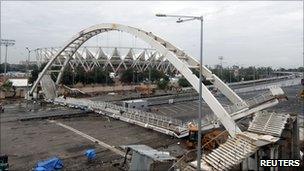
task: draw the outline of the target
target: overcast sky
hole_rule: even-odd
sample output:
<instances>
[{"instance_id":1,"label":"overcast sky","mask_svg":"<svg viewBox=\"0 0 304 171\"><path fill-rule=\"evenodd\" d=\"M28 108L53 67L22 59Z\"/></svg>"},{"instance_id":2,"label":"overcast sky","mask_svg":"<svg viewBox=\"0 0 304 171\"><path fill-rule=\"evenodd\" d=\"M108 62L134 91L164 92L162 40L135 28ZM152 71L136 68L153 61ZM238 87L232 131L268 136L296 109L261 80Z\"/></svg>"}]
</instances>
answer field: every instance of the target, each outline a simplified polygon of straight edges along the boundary
<instances>
[{"instance_id":1,"label":"overcast sky","mask_svg":"<svg viewBox=\"0 0 304 171\"><path fill-rule=\"evenodd\" d=\"M16 39L16 46L9 48L9 63L17 63L25 58L26 54L25 47L27 46L33 49L43 47L61 46L75 34L81 30L93 25L101 23L118 23L140 28L160 36L195 57L199 57L199 22L195 21L177 24L173 18L159 18L155 17L156 13L195 15L206 15L204 23L204 63L210 65L214 65L219 63L218 56L224 56L224 66L236 64L245 66L254 65L259 66L286 67L290 68L294 67L298 67L302 65L303 43L303 2L299 1L273 2L259 1L240 2L236 1L228 2L215 1L207 2L176 2L172 1L162 2L155 1L151 2L130 1L114 2L101 1L97 2L88 1L62 2L55 1L51 2L39 2L35 1L21 2L15 1L11 2L6 1L1 3L1 38L8 39ZM108 39L117 41L116 46L122 45L118 42L123 38L114 35ZM100 45L105 45L105 37L95 41ZM2 63L4 59L4 49L2 46L1 51ZM129 46L134 46L134 43L129 43Z\"/></svg>"}]
</instances>

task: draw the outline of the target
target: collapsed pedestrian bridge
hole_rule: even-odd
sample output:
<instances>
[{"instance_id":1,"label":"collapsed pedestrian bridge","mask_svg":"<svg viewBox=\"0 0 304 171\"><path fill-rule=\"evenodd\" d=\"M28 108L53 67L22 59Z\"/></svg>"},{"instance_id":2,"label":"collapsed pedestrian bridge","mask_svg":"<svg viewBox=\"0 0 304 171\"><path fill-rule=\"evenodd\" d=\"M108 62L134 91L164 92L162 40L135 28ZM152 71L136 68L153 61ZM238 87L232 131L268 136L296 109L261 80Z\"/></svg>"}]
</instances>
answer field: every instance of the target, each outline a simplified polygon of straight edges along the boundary
<instances>
[{"instance_id":1,"label":"collapsed pedestrian bridge","mask_svg":"<svg viewBox=\"0 0 304 171\"><path fill-rule=\"evenodd\" d=\"M235 161L231 162L233 164L223 163L221 166L230 167L234 164L239 163L242 159L255 151L259 147L251 142L252 139L258 141L256 134L250 133L243 133L236 123L236 120L259 112L274 105L278 104L280 99L284 98L284 93L281 88L277 87L249 99L245 100L239 96L228 86L207 68L203 64L201 74L204 79L208 80L230 101L231 105L224 107L203 83L199 83L199 78L194 74L193 70L199 70L200 66L196 58L190 56L180 49L169 42L150 32L145 31L141 29L119 24L109 23L95 25L81 31L75 35L59 50L50 58L47 64L39 75L28 93L29 97L33 96L37 88L38 84L40 84L47 100L53 103L91 110L117 119L161 132L173 136L180 138L188 135L187 124L175 119L156 115L149 113L117 106L113 104L104 102L95 102L83 99L64 98L58 97L56 89L62 78L64 72L70 61L74 58L77 51L84 43L94 36L108 32L117 31L128 33L144 41L157 51L161 55L163 59L167 61L180 73L185 77L197 92L199 91L199 84L202 84L202 98L210 108L215 116L204 122L203 131L216 128L222 125L228 132L232 139L226 142L231 144L240 140L242 144L250 143L250 149L245 149L247 153ZM52 67L57 59L63 60L57 75L55 83L49 75L52 71ZM219 151L212 156L202 159L215 168L220 169L219 165L214 164L218 160L214 158L225 151L224 149ZM264 131L264 135L269 135L266 139L269 143L274 142L272 136L269 132ZM258 131L259 127L254 125L249 128L253 132ZM274 117L269 117L269 123ZM226 156L232 160L231 156ZM142 60L148 60L143 57ZM125 58L124 60L130 60Z\"/></svg>"}]
</instances>

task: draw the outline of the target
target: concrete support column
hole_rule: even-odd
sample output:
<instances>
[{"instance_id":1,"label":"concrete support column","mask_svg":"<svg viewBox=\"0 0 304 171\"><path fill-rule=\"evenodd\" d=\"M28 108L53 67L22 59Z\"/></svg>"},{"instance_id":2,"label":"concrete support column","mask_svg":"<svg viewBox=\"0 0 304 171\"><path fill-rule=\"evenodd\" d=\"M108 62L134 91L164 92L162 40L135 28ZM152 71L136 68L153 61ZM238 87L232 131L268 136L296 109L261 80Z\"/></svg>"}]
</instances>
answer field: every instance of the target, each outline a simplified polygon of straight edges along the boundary
<instances>
[{"instance_id":1,"label":"concrete support column","mask_svg":"<svg viewBox=\"0 0 304 171\"><path fill-rule=\"evenodd\" d=\"M295 120L293 120L292 127L292 131L291 135L292 135L291 139L292 143L291 141L292 146L291 144L291 149L292 159L300 159L300 155L299 142L299 131L298 118L295 118Z\"/></svg>"},{"instance_id":2,"label":"concrete support column","mask_svg":"<svg viewBox=\"0 0 304 171\"><path fill-rule=\"evenodd\" d=\"M249 169L251 170L258 171L259 169L258 170L259 163L259 159L258 150L254 155L254 157L250 165L251 166L253 166Z\"/></svg>"},{"instance_id":3,"label":"concrete support column","mask_svg":"<svg viewBox=\"0 0 304 171\"><path fill-rule=\"evenodd\" d=\"M253 171L251 170L257 171L258 169L257 164L259 164L258 159L258 155L257 153L259 152L256 152L253 157L249 157L245 159L242 163L242 171L249 171L247 170Z\"/></svg>"},{"instance_id":4,"label":"concrete support column","mask_svg":"<svg viewBox=\"0 0 304 171\"><path fill-rule=\"evenodd\" d=\"M256 153L256 162L257 170L259 171L263 171L264 170L263 167L260 167L260 160L263 156L263 152L260 150L259 149Z\"/></svg>"},{"instance_id":5,"label":"concrete support column","mask_svg":"<svg viewBox=\"0 0 304 171\"><path fill-rule=\"evenodd\" d=\"M275 144L271 147L270 148L270 159L278 159L278 147L280 147L276 144ZM271 167L270 170L273 171L278 171L278 167Z\"/></svg>"},{"instance_id":6,"label":"concrete support column","mask_svg":"<svg viewBox=\"0 0 304 171\"><path fill-rule=\"evenodd\" d=\"M243 161L241 165L242 165L242 171L248 171L248 158L250 157L247 158Z\"/></svg>"}]
</instances>

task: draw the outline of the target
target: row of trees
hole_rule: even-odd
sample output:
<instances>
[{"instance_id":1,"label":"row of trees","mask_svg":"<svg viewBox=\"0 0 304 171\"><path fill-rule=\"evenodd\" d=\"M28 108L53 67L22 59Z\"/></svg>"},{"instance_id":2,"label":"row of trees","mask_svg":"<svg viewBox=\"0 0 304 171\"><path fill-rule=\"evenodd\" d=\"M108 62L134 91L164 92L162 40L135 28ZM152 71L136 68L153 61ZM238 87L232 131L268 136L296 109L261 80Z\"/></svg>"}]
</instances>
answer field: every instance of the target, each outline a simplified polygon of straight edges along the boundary
<instances>
[{"instance_id":1,"label":"row of trees","mask_svg":"<svg viewBox=\"0 0 304 171\"><path fill-rule=\"evenodd\" d=\"M68 85L73 85L78 83L87 84L99 83L100 84L110 84L114 83L113 77L110 77L110 72L101 68L95 68L90 71L86 71L80 66L74 69L68 67L65 71L62 78L62 83ZM168 85L169 81L169 76L162 72L155 69L148 70L143 72L140 72L134 68L130 68L122 72L120 76L118 77L121 82L129 84L134 83L149 82L157 84L161 88L165 89ZM29 81L31 84L37 79L39 74L45 66L45 63L39 67L33 67ZM51 77L55 80L56 76L54 72ZM61 68L51 68L55 70L59 70Z\"/></svg>"},{"instance_id":2,"label":"row of trees","mask_svg":"<svg viewBox=\"0 0 304 171\"><path fill-rule=\"evenodd\" d=\"M270 77L274 76L273 72L276 71L269 67L242 67L234 66L230 68L223 68L220 66L218 66L214 68L209 68L209 70L216 75L225 82L232 82L245 81ZM191 86L189 82L184 78L180 78L182 79L179 79L178 84L182 87L186 87ZM203 81L205 85L207 85L211 84L211 83L203 78ZM193 73L198 76L199 76L198 71L193 69ZM289 70L283 70L281 69L277 71L291 71ZM295 71L301 71L302 68L299 68L299 70L292 70Z\"/></svg>"},{"instance_id":3,"label":"row of trees","mask_svg":"<svg viewBox=\"0 0 304 171\"><path fill-rule=\"evenodd\" d=\"M273 74L274 70L270 67L245 67L247 68L243 67L234 66L230 68L222 68L219 66L214 69L211 69L211 71L217 75L219 77L225 82L235 82L245 80L243 81L258 79L265 78L273 76Z\"/></svg>"},{"instance_id":4,"label":"row of trees","mask_svg":"<svg viewBox=\"0 0 304 171\"><path fill-rule=\"evenodd\" d=\"M12 71L17 72L15 71L21 72L25 72L27 71L27 67L26 65L18 64L10 64L8 63L6 67L7 72ZM1 64L0 65L0 73L4 73L5 64L3 63ZM35 65L29 65L29 70L31 70L35 67L38 67Z\"/></svg>"},{"instance_id":5,"label":"row of trees","mask_svg":"<svg viewBox=\"0 0 304 171\"><path fill-rule=\"evenodd\" d=\"M233 66L229 68L223 68L223 75L229 71L236 70L234 69L239 69L241 73L243 72L244 74L242 75L246 75L246 72L249 72L252 76L252 74L254 70L258 73L266 73L274 71L281 71L304 72L304 67L294 68L284 69L286 68L281 68L275 69L275 70L270 67L245 67ZM15 71L26 72L27 68L27 66L23 64L9 64L8 62L7 67L7 71ZM218 65L214 68L216 69L210 69L219 76L221 73L221 67L222 66ZM0 67L0 73L3 73L5 64L1 62ZM37 69L37 65L29 65L29 70ZM45 66L44 64L43 66Z\"/></svg>"},{"instance_id":6,"label":"row of trees","mask_svg":"<svg viewBox=\"0 0 304 171\"><path fill-rule=\"evenodd\" d=\"M157 70L153 68L149 70L143 71L145 72L140 72L137 70L133 68L130 68L123 72L120 78L120 82L121 81L125 83L135 83L149 81L154 82L159 81L161 78L168 79L170 78L163 72Z\"/></svg>"},{"instance_id":7,"label":"row of trees","mask_svg":"<svg viewBox=\"0 0 304 171\"><path fill-rule=\"evenodd\" d=\"M130 68L123 72L121 76L120 77L120 81L126 83L133 83L148 82L153 83L158 85L158 88L163 89L164 89L168 88L169 82L169 74L173 74L171 73L167 74L163 73L165 72L159 71L153 68L145 71L144 72L140 72L137 70L133 68Z\"/></svg>"},{"instance_id":8,"label":"row of trees","mask_svg":"<svg viewBox=\"0 0 304 171\"><path fill-rule=\"evenodd\" d=\"M269 67L242 67L234 66L230 68L221 68L221 66L217 66L216 68L209 68L212 72L222 79L225 82L231 82L244 81L269 77L273 77L274 76L273 72L276 71ZM96 68L90 71L86 71L80 66L74 69L67 68L63 75L62 79L62 83L68 85L73 85L77 83L88 84L96 83L103 84L111 84L115 82L111 76L110 78L110 72L101 68ZM152 68L143 72L140 72L134 68L130 68L122 72L118 77L121 82L129 84L133 83L150 82L156 84L163 89L167 88L169 83L169 77L173 77L175 73L165 73ZM41 72L45 65L45 64L39 68L36 66L32 66L32 72L30 80L31 83L37 79L39 72ZM189 82L183 77L178 80L179 86L184 87L191 86ZM303 71L303 67L296 70L287 70L282 68L278 71ZM208 85L212 84L206 80L203 80L204 84ZM194 74L199 75L197 70L192 70ZM61 68L52 68L58 70Z\"/></svg>"},{"instance_id":9,"label":"row of trees","mask_svg":"<svg viewBox=\"0 0 304 171\"><path fill-rule=\"evenodd\" d=\"M66 69L62 77L62 83L68 85L73 85L78 83L87 84L97 83L104 84L104 83L111 84L114 82L112 78L111 79L109 75L110 73L106 71L105 71L101 68L95 68L92 70L87 72L80 66L74 69L73 69L69 67ZM38 74L42 71L46 64L42 64L40 67L36 66L32 68L31 74L31 78L30 76L29 82L32 83L38 78ZM54 81L57 76L58 73L54 73L51 75ZM54 67L51 69L57 70L61 69L58 67Z\"/></svg>"},{"instance_id":10,"label":"row of trees","mask_svg":"<svg viewBox=\"0 0 304 171\"><path fill-rule=\"evenodd\" d=\"M86 72L83 68L83 67L78 66L80 67L75 68L74 70L70 68L67 68L63 75L62 79L62 83L68 85L73 85L77 83L88 84L96 83L101 84L110 84L114 83L113 79L109 76L111 74L107 71L105 71L101 68L94 68L93 70Z\"/></svg>"}]
</instances>

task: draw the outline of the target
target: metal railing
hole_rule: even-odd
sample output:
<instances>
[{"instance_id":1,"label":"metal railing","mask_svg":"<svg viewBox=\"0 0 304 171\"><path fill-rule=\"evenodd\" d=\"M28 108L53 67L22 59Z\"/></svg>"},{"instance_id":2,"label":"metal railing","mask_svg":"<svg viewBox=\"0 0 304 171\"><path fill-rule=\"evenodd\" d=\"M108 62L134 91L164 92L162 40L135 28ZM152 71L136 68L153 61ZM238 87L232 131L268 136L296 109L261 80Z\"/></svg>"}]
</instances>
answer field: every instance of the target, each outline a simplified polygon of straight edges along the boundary
<instances>
[{"instance_id":1,"label":"metal railing","mask_svg":"<svg viewBox=\"0 0 304 171\"><path fill-rule=\"evenodd\" d=\"M184 123L180 120L173 118L143 111L135 109L127 108L120 106L107 102L93 101L86 99L64 98L57 98L52 101L56 104L58 104L65 105L71 107L85 109L90 110L98 112L96 113L108 112L111 117L118 118L123 118L124 121L129 120L129 122L135 121L143 123L145 125L151 125L168 130L172 131L178 134L182 132L187 132L187 128Z\"/></svg>"},{"instance_id":2,"label":"metal railing","mask_svg":"<svg viewBox=\"0 0 304 171\"><path fill-rule=\"evenodd\" d=\"M268 83L267 85L267 83L260 85L249 87L241 88L233 90L237 93L242 93L246 92L259 91L268 89L272 87L287 87L291 86L300 85L301 83L301 78L292 78L294 79L283 80L278 82Z\"/></svg>"},{"instance_id":3,"label":"metal railing","mask_svg":"<svg viewBox=\"0 0 304 171\"><path fill-rule=\"evenodd\" d=\"M262 103L270 100L274 98L274 97L271 92L272 91L267 91L263 93L256 96L252 98L247 99L246 102L247 103L249 107L253 107Z\"/></svg>"},{"instance_id":4,"label":"metal railing","mask_svg":"<svg viewBox=\"0 0 304 171\"><path fill-rule=\"evenodd\" d=\"M256 106L264 102L266 102L273 99L274 97L271 92L272 91L266 91L256 96L245 100L245 101L249 108L255 107ZM232 114L241 110L247 107L245 105L245 107L241 105L235 104L233 105L224 107L226 111L230 114Z\"/></svg>"}]
</instances>

